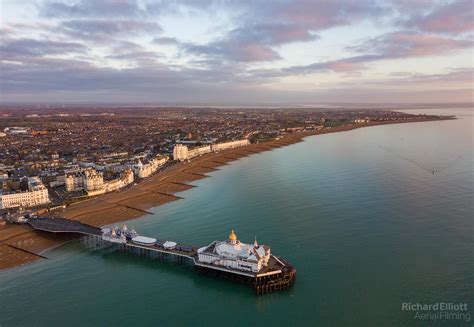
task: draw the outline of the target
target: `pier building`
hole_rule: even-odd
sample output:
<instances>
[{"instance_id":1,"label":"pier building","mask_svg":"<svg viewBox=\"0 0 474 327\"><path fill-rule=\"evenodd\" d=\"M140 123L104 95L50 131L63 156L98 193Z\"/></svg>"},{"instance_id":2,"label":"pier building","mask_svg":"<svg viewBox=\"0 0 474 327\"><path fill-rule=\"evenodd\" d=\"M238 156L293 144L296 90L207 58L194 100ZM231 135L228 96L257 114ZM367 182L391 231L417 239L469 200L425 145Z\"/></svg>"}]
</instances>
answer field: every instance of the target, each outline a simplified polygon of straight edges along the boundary
<instances>
[{"instance_id":1,"label":"pier building","mask_svg":"<svg viewBox=\"0 0 474 327\"><path fill-rule=\"evenodd\" d=\"M262 268L267 266L270 258L270 247L263 245L258 245L257 241L255 240L254 244L246 244L239 241L233 230L232 230L227 241L215 241L208 245L197 250L199 262L246 271L259 272Z\"/></svg>"}]
</instances>

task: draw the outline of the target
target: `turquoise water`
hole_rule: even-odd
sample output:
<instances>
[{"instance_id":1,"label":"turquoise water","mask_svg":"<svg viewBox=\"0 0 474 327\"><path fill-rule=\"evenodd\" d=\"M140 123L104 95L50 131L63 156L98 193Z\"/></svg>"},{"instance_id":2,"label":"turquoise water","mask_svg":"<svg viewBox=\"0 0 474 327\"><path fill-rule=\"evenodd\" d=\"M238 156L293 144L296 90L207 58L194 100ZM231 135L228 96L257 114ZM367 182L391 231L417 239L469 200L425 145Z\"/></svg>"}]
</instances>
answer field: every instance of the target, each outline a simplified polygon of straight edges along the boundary
<instances>
[{"instance_id":1,"label":"turquoise water","mask_svg":"<svg viewBox=\"0 0 474 327\"><path fill-rule=\"evenodd\" d=\"M455 326L473 325L450 321L415 321L413 314L401 311L401 302L468 302L472 315L474 286L474 225L473 118L471 109L453 111L459 120L371 127L348 132L310 137L301 143L244 158L211 174L212 178L193 182L200 187L180 193L185 199L153 209L154 214L128 223L145 235L203 245L217 239L225 239L232 227L242 241L252 242L256 235L259 242L270 245L273 253L282 256L294 264L298 270L297 282L291 290L258 297L248 287L199 275L190 267L122 255L85 250L78 243L47 251L48 260L0 273L0 326L67 326L113 325L117 326L154 325L268 325L279 326L306 325L329 326Z\"/></svg>"}]
</instances>

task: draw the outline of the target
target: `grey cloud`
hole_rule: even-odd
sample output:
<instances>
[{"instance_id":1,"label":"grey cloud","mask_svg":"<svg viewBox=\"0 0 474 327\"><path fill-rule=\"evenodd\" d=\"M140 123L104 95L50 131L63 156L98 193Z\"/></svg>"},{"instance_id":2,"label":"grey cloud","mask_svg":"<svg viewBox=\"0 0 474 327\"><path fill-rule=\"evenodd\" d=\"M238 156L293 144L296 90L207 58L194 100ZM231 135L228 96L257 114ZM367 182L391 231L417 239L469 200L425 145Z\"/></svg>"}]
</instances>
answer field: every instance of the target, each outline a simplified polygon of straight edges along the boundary
<instances>
[{"instance_id":1,"label":"grey cloud","mask_svg":"<svg viewBox=\"0 0 474 327\"><path fill-rule=\"evenodd\" d=\"M381 14L389 8L377 1L368 0L362 1L346 1L342 0L328 1L313 1L309 0L297 1L277 1L269 2L252 2L250 6L255 6L255 10L253 10L253 18L259 19L261 17L275 21L294 22L306 27L310 30L320 30L336 26L348 24L352 23L357 20Z\"/></svg>"},{"instance_id":2,"label":"grey cloud","mask_svg":"<svg viewBox=\"0 0 474 327\"><path fill-rule=\"evenodd\" d=\"M120 39L116 39L112 45L111 50L113 53L125 51L145 51L146 49L141 45L137 43L131 41Z\"/></svg>"},{"instance_id":3,"label":"grey cloud","mask_svg":"<svg viewBox=\"0 0 474 327\"><path fill-rule=\"evenodd\" d=\"M449 76L410 76L406 87L397 79L390 81L385 81L382 90L377 83L370 85L361 85L354 87L350 84L328 89L319 88L309 91L273 91L262 89L253 77L238 77L237 71L229 66L221 72L189 69L173 70L164 67L150 68L138 68L118 70L109 68L98 68L85 62L66 60L33 58L30 66L0 63L0 69L4 75L0 81L4 101L19 99L38 102L47 101L111 102L155 102L159 103L174 102L195 104L202 103L224 104L284 102L302 102L341 101L341 94L345 95L344 101L365 102L369 99L374 102L396 101L401 98L405 101L426 101L427 96L433 101L444 101L446 96L456 96L464 101L466 94L472 94L472 90L461 87L453 90L439 88L435 91L426 91L411 87L422 80L435 83L445 80L449 87L454 80L469 83L469 71L455 71Z\"/></svg>"},{"instance_id":4,"label":"grey cloud","mask_svg":"<svg viewBox=\"0 0 474 327\"><path fill-rule=\"evenodd\" d=\"M180 42L175 38L171 37L167 37L163 36L164 37L157 37L152 40L152 43L160 45L178 45Z\"/></svg>"},{"instance_id":5,"label":"grey cloud","mask_svg":"<svg viewBox=\"0 0 474 327\"><path fill-rule=\"evenodd\" d=\"M24 38L22 39L10 39L4 40L0 46L0 54L3 59L14 59L18 58L51 55L74 53L86 53L89 49L81 43L73 42L63 42L47 40L40 40Z\"/></svg>"},{"instance_id":6,"label":"grey cloud","mask_svg":"<svg viewBox=\"0 0 474 327\"><path fill-rule=\"evenodd\" d=\"M9 37L11 35L15 33L15 29L9 26L1 26L0 29L0 36L3 38Z\"/></svg>"},{"instance_id":7,"label":"grey cloud","mask_svg":"<svg viewBox=\"0 0 474 327\"><path fill-rule=\"evenodd\" d=\"M284 44L301 41L305 42L318 39L316 32L325 29L351 23L356 20L368 17L372 14L381 12L383 7L372 1L337 1L325 2L303 1L296 2L290 1L282 1L260 2L231 2L232 5L238 8L243 12L237 19L238 26L232 30L222 39L208 44L187 44L183 46L184 50L190 53L230 60L247 62L254 61L267 61L281 59L276 48Z\"/></svg>"},{"instance_id":8,"label":"grey cloud","mask_svg":"<svg viewBox=\"0 0 474 327\"><path fill-rule=\"evenodd\" d=\"M151 51L131 51L127 52L124 52L116 54L106 56L106 58L111 59L126 61L128 63L134 63L138 66L143 67L153 65L155 68L159 64L158 60L164 58L163 54Z\"/></svg>"},{"instance_id":9,"label":"grey cloud","mask_svg":"<svg viewBox=\"0 0 474 327\"><path fill-rule=\"evenodd\" d=\"M283 69L282 72L286 74L309 74L318 71L350 72L357 70L363 67L365 63L381 59L382 57L379 55L361 55L342 59L338 60L327 61L319 63L315 63L308 65L298 66L294 66Z\"/></svg>"},{"instance_id":10,"label":"grey cloud","mask_svg":"<svg viewBox=\"0 0 474 327\"><path fill-rule=\"evenodd\" d=\"M408 88L442 89L448 87L465 87L471 84L474 78L474 69L467 67L454 69L445 73L435 74L424 74L408 72L403 72L391 73L389 78L362 81L357 85L360 87L386 87L399 89ZM351 82L337 84L341 87L350 87L353 83Z\"/></svg>"},{"instance_id":11,"label":"grey cloud","mask_svg":"<svg viewBox=\"0 0 474 327\"><path fill-rule=\"evenodd\" d=\"M316 35L296 24L289 24L278 23L274 24L255 24L251 26L241 27L232 30L224 39L204 45L190 44L183 44L182 47L187 52L192 53L236 61L248 62L253 61L268 61L280 59L280 56L274 47L282 44L300 41L308 41L317 39Z\"/></svg>"},{"instance_id":12,"label":"grey cloud","mask_svg":"<svg viewBox=\"0 0 474 327\"><path fill-rule=\"evenodd\" d=\"M422 33L406 31L401 31L387 34L367 40L359 45L348 48L352 50L365 53L375 53L381 56L381 58L392 58L415 57L438 55L447 53L472 46L472 42L467 40L459 39L443 36L427 33Z\"/></svg>"},{"instance_id":13,"label":"grey cloud","mask_svg":"<svg viewBox=\"0 0 474 327\"><path fill-rule=\"evenodd\" d=\"M152 65L155 66L161 65L159 60L165 58L164 54L154 51L148 49L148 48L134 42L123 40L115 40L111 46L109 52L112 53L108 55L104 58L111 59L120 60L126 63L131 63L136 66L143 67Z\"/></svg>"},{"instance_id":14,"label":"grey cloud","mask_svg":"<svg viewBox=\"0 0 474 327\"><path fill-rule=\"evenodd\" d=\"M77 17L109 17L113 18L122 17L134 17L143 16L146 12L139 6L138 1L129 0L80 0L72 3L56 2L45 2L39 6L39 11L42 16L49 17L60 17L64 18Z\"/></svg>"},{"instance_id":15,"label":"grey cloud","mask_svg":"<svg viewBox=\"0 0 474 327\"><path fill-rule=\"evenodd\" d=\"M362 53L363 54L335 60L320 62L307 65L297 66L293 66L277 70L258 70L251 72L257 76L266 77L274 77L298 74L308 74L316 72L331 72L345 73L354 72L363 69L367 63L381 60L440 55L467 48L472 47L472 42L467 40L453 38L431 34L404 31L385 34L381 36L367 40L356 46L348 47L349 50Z\"/></svg>"},{"instance_id":16,"label":"grey cloud","mask_svg":"<svg viewBox=\"0 0 474 327\"><path fill-rule=\"evenodd\" d=\"M411 74L405 78L404 82L416 84L417 83L434 83L439 85L442 84L454 85L457 83L468 84L472 84L474 81L474 69L471 67L467 67L463 68L459 68L443 74Z\"/></svg>"},{"instance_id":17,"label":"grey cloud","mask_svg":"<svg viewBox=\"0 0 474 327\"><path fill-rule=\"evenodd\" d=\"M57 92L71 91L80 92L106 92L110 91L119 92L123 91L138 92L149 92L154 95L159 90L176 88L176 90L187 88L206 86L210 88L220 85L232 85L239 88L236 77L237 73L231 66L219 71L213 71L198 69L174 69L161 65L153 65L133 68L119 69L95 66L85 61L39 58L32 58L23 65L18 65L6 62L0 63L2 74L1 86L2 92L14 93L27 91L34 92L52 91ZM246 84L253 84L249 79Z\"/></svg>"},{"instance_id":18,"label":"grey cloud","mask_svg":"<svg viewBox=\"0 0 474 327\"><path fill-rule=\"evenodd\" d=\"M315 39L318 37L313 33L312 33L306 28L300 25L293 23L268 23L266 24L253 24L249 26L240 27L231 31L228 36L230 40L236 41L238 43L256 43L270 45L277 45L299 41L310 41Z\"/></svg>"},{"instance_id":19,"label":"grey cloud","mask_svg":"<svg viewBox=\"0 0 474 327\"><path fill-rule=\"evenodd\" d=\"M135 34L143 32L154 33L158 33L163 31L158 23L152 22L133 20L114 20L92 19L82 19L80 20L71 20L62 22L60 26L65 33L84 38L94 37L101 37L110 38L117 35L126 35Z\"/></svg>"},{"instance_id":20,"label":"grey cloud","mask_svg":"<svg viewBox=\"0 0 474 327\"><path fill-rule=\"evenodd\" d=\"M462 0L460 1L454 1L449 3L436 6L427 13L421 13L413 15L402 23L405 27L415 28L422 31L437 33L443 33L460 34L474 30L474 3L470 0Z\"/></svg>"},{"instance_id":21,"label":"grey cloud","mask_svg":"<svg viewBox=\"0 0 474 327\"><path fill-rule=\"evenodd\" d=\"M57 17L73 17L82 18L63 22L61 27L65 33L76 37L97 39L107 41L115 34L139 32L158 33L162 31L158 24L136 19L138 17L150 17L152 13L174 12L179 13L186 9L217 13L221 10L231 10L236 27L219 40L204 44L180 44L176 39L164 37L155 38L152 43L180 45L182 50L212 60L227 60L237 62L268 61L280 59L277 47L287 43L311 41L317 39L316 31L347 24L382 12L386 8L375 1L370 0L360 1L345 1L339 0L326 2L277 0L269 2L261 1L249 2L232 0L224 1L142 1L109 0L103 1L81 0L70 3L53 2L44 4L40 9L41 14ZM119 16L120 21L110 20Z\"/></svg>"},{"instance_id":22,"label":"grey cloud","mask_svg":"<svg viewBox=\"0 0 474 327\"><path fill-rule=\"evenodd\" d=\"M50 101L104 102L106 103L129 102L166 104L167 102L185 104L218 104L229 105L267 103L319 103L323 101L334 102L348 101L357 102L378 102L417 101L426 102L427 97L432 101L446 101L446 96L464 101L473 91L460 86L456 89L442 88L425 90L420 88L416 82L407 83L407 88L398 80L383 82L382 89L378 84L353 86L352 83L329 88L316 87L309 91L264 90L250 78L241 80L228 80L236 73L231 69L222 74L211 71L201 71L195 70L173 71L166 69L134 69L116 70L108 68L99 68L83 63L78 62L73 65L69 61L51 60L34 66L33 70L0 63L0 68L7 76L0 81L4 101L18 100L39 102ZM427 80L436 80L437 77L429 76ZM445 85L451 86L449 80Z\"/></svg>"},{"instance_id":23,"label":"grey cloud","mask_svg":"<svg viewBox=\"0 0 474 327\"><path fill-rule=\"evenodd\" d=\"M278 53L270 47L266 45L257 43L244 43L224 41L221 41L206 45L183 44L181 48L187 52L205 56L218 60L218 58L236 61L246 62L255 61L269 61L281 58Z\"/></svg>"},{"instance_id":24,"label":"grey cloud","mask_svg":"<svg viewBox=\"0 0 474 327\"><path fill-rule=\"evenodd\" d=\"M58 33L90 44L107 45L108 58L132 63L133 68L119 69L98 67L86 61L88 49L79 42L44 41L28 39L4 39L0 47L2 59L14 58L23 65L2 62L1 97L13 94L21 95L29 92L40 96L44 94L96 94L98 99L124 94L150 96L156 99L210 96L214 98L239 97L250 92L263 92L262 84L268 81L276 82L279 77L317 72L353 73L362 70L369 63L382 60L445 54L472 46L472 42L435 33L463 33L473 28L467 1L448 3L425 1L406 1L403 7L411 16L403 22L403 28L409 30L386 34L363 42L348 49L355 54L346 58L278 69L247 70L249 62L279 60L278 48L291 42L305 42L317 40L319 32L334 27L348 25L366 19L376 22L383 18L391 25L397 3L366 0L358 1L289 1L278 0L272 1L179 1L72 0L65 2L43 2L39 7L42 17L54 18L50 22L58 23L58 27L37 29L46 33ZM221 9L229 14L232 28L221 38L206 44L184 44L175 38L160 36L161 28L156 21L162 13L190 14L200 11L219 16ZM196 55L188 61L195 69L184 66L166 66L159 63L160 54L127 40L131 36L144 36L154 44L176 45L179 50ZM410 76L413 79L458 81L461 74L466 80L468 73L459 71L458 76ZM74 53L74 59L65 60L53 59L47 55ZM13 37L9 30L2 30L0 34ZM340 90L335 90L335 95L341 94Z\"/></svg>"}]
</instances>

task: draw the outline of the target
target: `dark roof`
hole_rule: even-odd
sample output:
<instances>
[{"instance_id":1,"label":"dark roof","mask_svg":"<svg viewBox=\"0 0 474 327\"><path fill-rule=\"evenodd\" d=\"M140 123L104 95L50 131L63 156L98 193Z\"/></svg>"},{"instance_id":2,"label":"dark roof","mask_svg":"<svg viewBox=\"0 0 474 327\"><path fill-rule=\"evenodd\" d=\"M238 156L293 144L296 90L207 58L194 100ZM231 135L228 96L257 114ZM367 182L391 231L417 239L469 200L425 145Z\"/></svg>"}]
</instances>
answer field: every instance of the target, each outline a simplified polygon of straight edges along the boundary
<instances>
[{"instance_id":1,"label":"dark roof","mask_svg":"<svg viewBox=\"0 0 474 327\"><path fill-rule=\"evenodd\" d=\"M77 233L93 235L101 235L102 233L100 228L86 224L79 222L81 221L67 219L63 218L56 218L43 217L39 218L33 218L29 219L27 223L35 229L49 232L58 233Z\"/></svg>"}]
</instances>

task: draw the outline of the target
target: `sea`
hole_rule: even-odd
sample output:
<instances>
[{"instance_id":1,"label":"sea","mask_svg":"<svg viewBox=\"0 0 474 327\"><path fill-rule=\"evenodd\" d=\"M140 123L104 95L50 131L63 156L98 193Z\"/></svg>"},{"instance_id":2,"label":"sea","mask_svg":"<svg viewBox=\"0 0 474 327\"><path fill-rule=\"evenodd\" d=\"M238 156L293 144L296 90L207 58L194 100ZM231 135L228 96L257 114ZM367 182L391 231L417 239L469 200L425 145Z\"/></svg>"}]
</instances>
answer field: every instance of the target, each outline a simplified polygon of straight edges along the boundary
<instances>
[{"instance_id":1,"label":"sea","mask_svg":"<svg viewBox=\"0 0 474 327\"><path fill-rule=\"evenodd\" d=\"M141 258L123 254L87 249L79 243L72 243L45 252L46 260L0 272L0 327L21 326L472 326L474 317L474 166L473 142L474 120L472 108L409 111L413 113L456 114L456 120L378 126L305 138L304 142L243 158L208 174L212 177L193 182L197 187L178 194L184 199L151 209L154 213L126 223L143 235L202 246L216 240L225 240L232 228L242 242L252 243L254 239L271 247L272 253L291 262L298 269L295 286L286 291L257 296L251 287L199 274L190 266ZM417 305L437 303L465 304L466 310L441 311L420 309Z\"/></svg>"}]
</instances>

